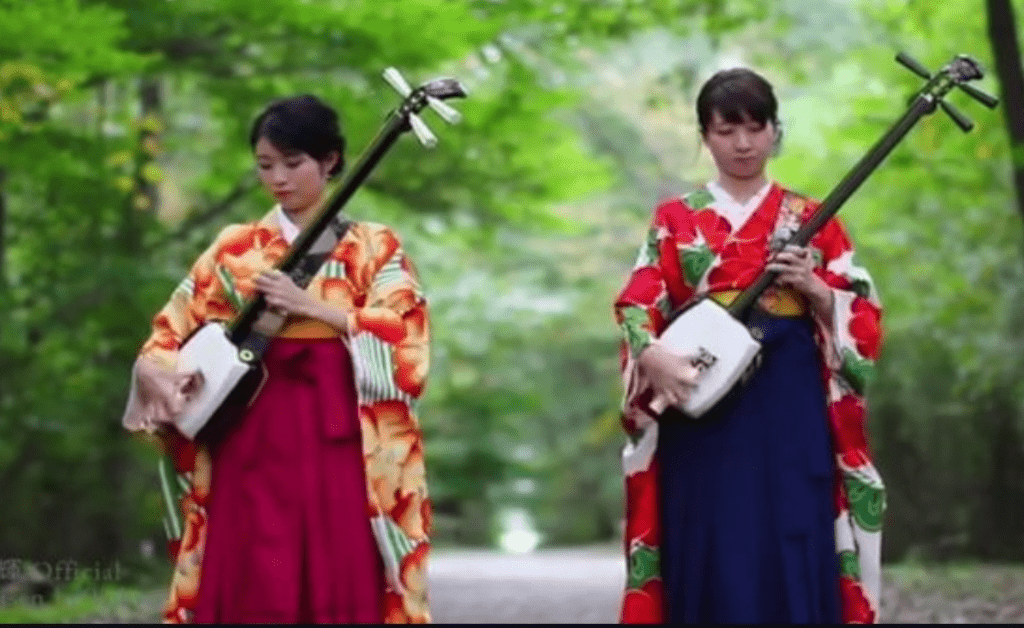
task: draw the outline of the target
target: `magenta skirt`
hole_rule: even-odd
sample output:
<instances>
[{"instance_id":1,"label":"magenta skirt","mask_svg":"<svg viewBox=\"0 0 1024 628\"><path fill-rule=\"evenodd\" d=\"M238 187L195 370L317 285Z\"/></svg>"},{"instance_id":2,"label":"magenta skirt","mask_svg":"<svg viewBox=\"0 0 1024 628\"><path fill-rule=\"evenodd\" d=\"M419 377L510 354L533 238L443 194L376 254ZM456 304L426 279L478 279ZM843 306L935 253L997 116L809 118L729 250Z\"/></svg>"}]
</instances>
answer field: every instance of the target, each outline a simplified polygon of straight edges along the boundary
<instances>
[{"instance_id":1,"label":"magenta skirt","mask_svg":"<svg viewBox=\"0 0 1024 628\"><path fill-rule=\"evenodd\" d=\"M208 532L195 617L196 623L381 623L383 618L383 567L369 524L364 466L351 359L345 345L338 339L294 339L275 338L264 359L269 376L246 416L215 453L208 516Z\"/></svg>"}]
</instances>

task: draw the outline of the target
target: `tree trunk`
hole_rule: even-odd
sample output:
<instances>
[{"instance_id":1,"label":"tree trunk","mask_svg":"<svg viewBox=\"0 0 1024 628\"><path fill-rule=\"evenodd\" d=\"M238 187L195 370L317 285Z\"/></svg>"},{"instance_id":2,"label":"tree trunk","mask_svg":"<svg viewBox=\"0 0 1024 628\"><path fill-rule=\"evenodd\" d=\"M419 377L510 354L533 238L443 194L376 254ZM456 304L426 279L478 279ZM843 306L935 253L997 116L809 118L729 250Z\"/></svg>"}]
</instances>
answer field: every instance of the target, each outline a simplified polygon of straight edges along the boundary
<instances>
[{"instance_id":1,"label":"tree trunk","mask_svg":"<svg viewBox=\"0 0 1024 628\"><path fill-rule=\"evenodd\" d=\"M149 165L155 163L158 152L157 143L160 133L155 125L162 119L162 97L159 80L148 75L141 80L139 91L142 119L142 126L139 139L140 143L139 151L138 166L136 177L138 193L146 205L145 209L155 216L158 211L158 192L156 184L153 180L145 175L144 168Z\"/></svg>"},{"instance_id":2,"label":"tree trunk","mask_svg":"<svg viewBox=\"0 0 1024 628\"><path fill-rule=\"evenodd\" d=\"M157 184L146 172L147 166L155 162L162 109L161 89L158 77L144 75L138 83L138 96L141 112L134 174L135 188L125 200L118 245L120 256L137 266L145 264L144 234L158 208ZM125 508L127 493L127 474L131 468L127 439L119 421L109 416L101 433L103 453L99 464L106 488L99 528L95 533L97 558L108 561L120 559L126 548L126 531L134 511L134 505ZM130 334L130 330L111 327L107 332Z\"/></svg>"},{"instance_id":3,"label":"tree trunk","mask_svg":"<svg viewBox=\"0 0 1024 628\"><path fill-rule=\"evenodd\" d=\"M138 92L141 114L139 122L140 126L135 159L134 178L135 189L126 200L121 231L122 250L131 257L138 258L141 264L142 239L147 217L156 215L158 210L158 193L156 184L147 174L147 167L154 163L158 150L157 145L162 107L162 98L159 80L151 75L141 78L138 87Z\"/></svg>"},{"instance_id":4,"label":"tree trunk","mask_svg":"<svg viewBox=\"0 0 1024 628\"><path fill-rule=\"evenodd\" d=\"M986 0L988 23L988 32L993 51L996 75L1000 86L1001 98L1000 106L1007 126L1011 149L1014 185L1016 194L1018 211L1024 219L1024 73L1017 33L1017 24L1011 0Z\"/></svg>"},{"instance_id":5,"label":"tree trunk","mask_svg":"<svg viewBox=\"0 0 1024 628\"><path fill-rule=\"evenodd\" d=\"M7 212L5 186L6 170L0 166L0 311L9 311L13 304L8 301L10 294L7 284L6 262L6 237L5 228L7 220ZM7 362L7 356L4 351L2 343L0 346L0 373L9 373ZM7 401L3 384L5 378L0 377L0 411L7 405Z\"/></svg>"},{"instance_id":6,"label":"tree trunk","mask_svg":"<svg viewBox=\"0 0 1024 628\"><path fill-rule=\"evenodd\" d=\"M975 508L972 534L977 557L987 560L1005 560L1018 561L1024 558L1024 527L1024 483L1021 479L1021 471L1024 467L1024 445L1016 425L1017 419L1014 404L1003 401L994 408L996 414L994 430L989 438L990 468L979 493L979 506ZM1009 394L1004 392L996 393L1005 397Z\"/></svg>"},{"instance_id":7,"label":"tree trunk","mask_svg":"<svg viewBox=\"0 0 1024 628\"><path fill-rule=\"evenodd\" d=\"M6 170L0 166L0 289L3 289L7 281L6 264L6 235L5 228L7 221L6 195L5 190Z\"/></svg>"}]
</instances>

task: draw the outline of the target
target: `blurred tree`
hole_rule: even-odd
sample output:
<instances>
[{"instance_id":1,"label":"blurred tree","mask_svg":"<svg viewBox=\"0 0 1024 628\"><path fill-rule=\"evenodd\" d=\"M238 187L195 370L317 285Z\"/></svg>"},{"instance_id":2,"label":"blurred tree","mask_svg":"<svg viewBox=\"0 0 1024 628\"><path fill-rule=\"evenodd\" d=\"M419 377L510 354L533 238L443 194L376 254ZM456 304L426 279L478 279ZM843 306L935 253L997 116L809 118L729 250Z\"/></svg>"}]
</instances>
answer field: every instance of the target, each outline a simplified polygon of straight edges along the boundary
<instances>
[{"instance_id":1,"label":"blurred tree","mask_svg":"<svg viewBox=\"0 0 1024 628\"><path fill-rule=\"evenodd\" d=\"M583 10L562 11L558 2L501 3L406 0L400 2L183 0L142 4L125 0L41 0L27 4L0 0L0 174L0 261L4 325L0 327L0 482L7 498L0 506L0 555L39 559L75 558L80 561L131 556L137 540L157 534L160 509L149 449L128 439L118 425L134 353L147 332L145 322L165 299L192 259L224 222L250 219L266 210L267 201L251 194L255 187L245 136L252 115L270 99L294 92L315 92L340 108L351 147L365 146L396 98L378 79L383 66L397 65L412 81L427 73L456 74L473 92L463 107L467 124L443 132L440 149L426 157L414 142L400 143L354 204L353 214L387 221L425 241L444 235L445 247L424 274L428 286L438 286L438 392L428 430L451 424L450 434L475 448L462 458L435 457L437 489L486 522L497 504L487 486L510 475L507 443L514 439L515 415L508 408L520 402L525 385L506 386L493 374L491 391L445 390L448 344L457 330L444 324L445 316L481 322L480 311L454 299L446 312L443 287L473 273L468 261L451 256L460 246L479 253L480 268L490 272L509 226L540 231L567 226L550 211L551 204L606 184L607 168L587 154L573 129L561 118L579 99L571 85L553 83L549 71L570 57L565 51L589 41L626 35L669 15L716 32L732 27L762 3L744 1L728 11L695 2L652 4L652 13L633 2L608 2ZM524 340L517 321L494 337L502 349ZM453 368L478 358L481 349L455 350ZM486 542L487 532L468 536Z\"/></svg>"},{"instance_id":2,"label":"blurred tree","mask_svg":"<svg viewBox=\"0 0 1024 628\"><path fill-rule=\"evenodd\" d=\"M872 436L891 494L885 557L974 555L1014 558L1021 546L1021 509L1006 504L1024 503L1024 486L1019 480L1021 383L1020 292L1020 217L1012 201L1012 154L1005 129L993 120L993 114L955 92L949 96L975 119L978 128L965 136L942 115L924 119L842 211L842 217L853 233L862 259L876 277L886 309L887 343L872 394ZM902 111L904 101L921 83L891 59L904 49L935 69L957 52L967 52L992 68L990 52L975 45L985 38L985 14L962 2L937 6L894 0L826 4L788 0L773 7L767 19L730 33L727 46L707 47L697 36L680 46L693 56L673 49L674 37L650 32L608 58L593 58L602 99L585 110L586 134L620 169L623 183L611 199L631 208L614 234L638 241L656 197L685 191L712 173L710 161L700 153L691 107L697 86L714 70L731 65L753 65L777 85L785 134L783 153L770 167L775 178L821 199ZM611 292L632 261L635 250L599 248L618 270L604 269L617 280L602 283ZM604 197L586 209L607 214Z\"/></svg>"},{"instance_id":3,"label":"blurred tree","mask_svg":"<svg viewBox=\"0 0 1024 628\"><path fill-rule=\"evenodd\" d=\"M873 443L891 495L884 551L888 560L909 556L940 558L969 555L1006 559L1021 558L1024 485L1020 481L1021 425L1020 346L1020 214L1013 200L1013 141L988 111L955 92L949 96L975 119L977 128L965 136L941 114L924 119L855 196L841 213L859 246L859 255L875 276L886 310L887 340L871 396ZM872 0L858 3L868 41L874 43L818 67L811 82L784 115L819 133L813 138L790 125L787 150L774 171L819 197L862 154L899 112L900 92L909 96L919 81L890 60L897 50L905 50L935 69L957 52L967 52L991 68L992 54L975 43L986 39L986 14L967 3L932 5L901 1ZM1003 73L997 72L981 85L996 83L1006 95ZM1018 25L1011 20L1001 25L1004 34Z\"/></svg>"},{"instance_id":4,"label":"blurred tree","mask_svg":"<svg viewBox=\"0 0 1024 628\"><path fill-rule=\"evenodd\" d=\"M270 204L256 189L245 133L252 117L270 98L312 91L338 106L352 148L365 146L397 99L378 77L384 66L395 65L413 82L429 75L455 75L470 88L461 127L438 129L441 145L429 154L413 141L400 142L350 206L353 216L395 224L419 266L432 306L435 364L422 409L439 542L493 543L501 507L528 507L547 543L586 542L614 536L620 515L617 340L609 305L631 265L651 209L658 198L687 191L712 173L695 129L691 103L702 80L718 67L742 63L760 68L778 86L786 132L785 151L771 166L776 179L821 197L896 116L915 79L890 60L903 47L934 68L961 48L986 62L984 16L965 0L926 6L904 0L746 0L730 2L603 0L584 3L532 0L446 2L181 0L147 3L118 0L0 1L0 431L0 557L97 559L128 556L139 539L159 535L160 506L150 448L130 442L117 424L127 391L128 370L152 316L196 255L224 223L258 217ZM997 551L994 540L1014 546L1012 507L1002 507L1004 535L991 534L999 497L1017 495L1021 386L1020 304L1020 218L1012 206L1012 153L1005 130L976 108L977 130L966 137L938 115L923 122L842 212L883 292L889 341L872 396L876 448L892 492L887 556L948 551Z\"/></svg>"},{"instance_id":5,"label":"blurred tree","mask_svg":"<svg viewBox=\"0 0 1024 628\"><path fill-rule=\"evenodd\" d=\"M1010 0L986 0L986 8L988 19L988 35L992 46L996 72L1001 86L1002 100L1002 109L1011 145L1012 164L1017 201L1020 213L1024 217L1024 71L1018 31L1019 22L1016 18L1013 5Z\"/></svg>"}]
</instances>

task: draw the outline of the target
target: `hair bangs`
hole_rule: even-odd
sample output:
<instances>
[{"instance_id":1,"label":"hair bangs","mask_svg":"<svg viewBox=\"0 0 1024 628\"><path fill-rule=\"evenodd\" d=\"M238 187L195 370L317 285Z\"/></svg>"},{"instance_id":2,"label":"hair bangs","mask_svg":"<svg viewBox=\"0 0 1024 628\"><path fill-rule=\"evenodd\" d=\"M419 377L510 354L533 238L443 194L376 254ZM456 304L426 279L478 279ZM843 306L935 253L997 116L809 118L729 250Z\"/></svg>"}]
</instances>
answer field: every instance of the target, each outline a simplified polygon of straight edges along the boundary
<instances>
[{"instance_id":1,"label":"hair bangs","mask_svg":"<svg viewBox=\"0 0 1024 628\"><path fill-rule=\"evenodd\" d=\"M771 103L767 101L758 94L741 89L736 89L731 86L723 86L721 95L715 99L716 103L710 110L718 112L722 119L730 123L739 124L749 121L754 121L760 124L765 124L773 119L773 108Z\"/></svg>"},{"instance_id":2,"label":"hair bangs","mask_svg":"<svg viewBox=\"0 0 1024 628\"><path fill-rule=\"evenodd\" d=\"M755 72L744 68L738 68L718 72L705 83L698 96L696 106L701 133L706 132L716 111L727 122L737 124L747 121L754 121L760 124L772 123L777 124L777 102L770 83Z\"/></svg>"},{"instance_id":3,"label":"hair bangs","mask_svg":"<svg viewBox=\"0 0 1024 628\"><path fill-rule=\"evenodd\" d=\"M284 99L273 103L255 120L250 133L250 145L254 148L261 137L265 137L276 149L286 154L305 153L319 161L325 160L333 153L337 154L338 160L331 172L332 176L341 171L344 165L345 138L341 133L337 112L315 97L305 95Z\"/></svg>"}]
</instances>

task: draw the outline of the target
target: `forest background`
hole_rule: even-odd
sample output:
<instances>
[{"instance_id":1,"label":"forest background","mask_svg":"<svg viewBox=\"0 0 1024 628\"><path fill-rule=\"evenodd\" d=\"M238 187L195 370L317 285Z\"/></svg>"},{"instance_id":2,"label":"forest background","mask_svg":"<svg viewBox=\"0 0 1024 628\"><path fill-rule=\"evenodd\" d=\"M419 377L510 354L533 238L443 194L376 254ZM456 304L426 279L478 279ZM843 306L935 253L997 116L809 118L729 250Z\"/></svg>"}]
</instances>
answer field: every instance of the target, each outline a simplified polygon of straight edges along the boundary
<instances>
[{"instance_id":1,"label":"forest background","mask_svg":"<svg viewBox=\"0 0 1024 628\"><path fill-rule=\"evenodd\" d=\"M399 100L380 75L394 65L413 83L453 75L469 88L462 125L451 127L425 112L441 143L431 152L405 136L348 206L350 216L391 224L403 237L430 300L433 335L431 377L421 408L437 544L511 549L617 542L623 515L617 331L610 307L636 256L655 203L703 184L714 172L696 128L693 102L700 84L715 70L740 65L756 68L776 85L785 135L782 152L769 166L773 178L821 199L900 114L922 81L892 60L902 49L934 71L959 53L972 54L988 71L979 86L1003 98L993 113L955 91L948 98L977 122L967 135L942 114L924 118L841 212L885 304L885 349L869 394L871 442L888 489L884 552L885 561L1024 561L1024 353L1021 219L1024 214L1024 83L1019 37L1022 0L732 0L715 4L693 0L464 0L152 0L0 0L0 558L123 565L140 573L165 562L155 451L120 428L132 361L156 313L195 258L224 224L261 217L271 203L256 181L246 134L252 118L270 99L313 92L340 109L353 160Z\"/></svg>"}]
</instances>

